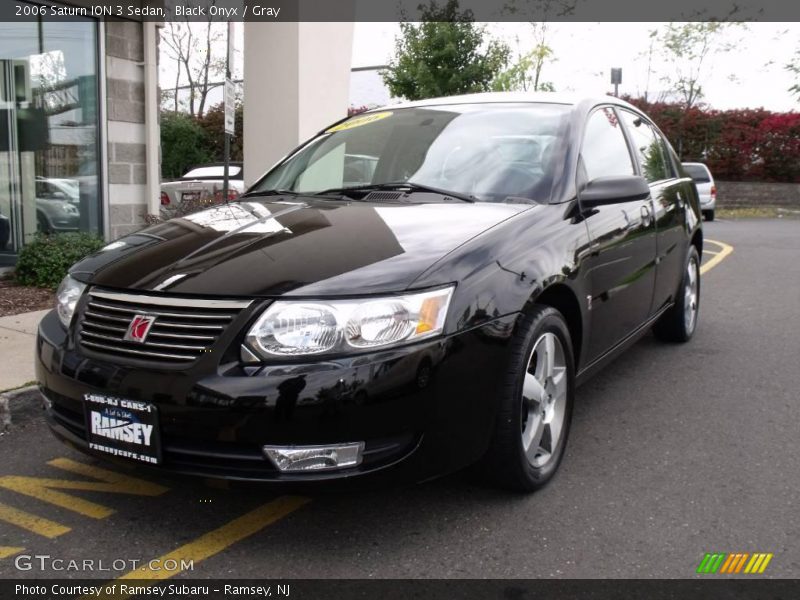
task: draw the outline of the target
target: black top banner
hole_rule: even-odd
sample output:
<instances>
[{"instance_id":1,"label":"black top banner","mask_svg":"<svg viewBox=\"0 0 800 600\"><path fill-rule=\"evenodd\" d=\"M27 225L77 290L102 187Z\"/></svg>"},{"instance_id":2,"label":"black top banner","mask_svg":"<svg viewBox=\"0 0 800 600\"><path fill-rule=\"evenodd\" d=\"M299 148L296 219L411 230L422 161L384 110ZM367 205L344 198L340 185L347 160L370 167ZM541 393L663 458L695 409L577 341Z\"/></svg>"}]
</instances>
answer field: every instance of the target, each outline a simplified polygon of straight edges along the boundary
<instances>
[{"instance_id":1,"label":"black top banner","mask_svg":"<svg viewBox=\"0 0 800 600\"><path fill-rule=\"evenodd\" d=\"M35 20L121 19L159 21L352 22L419 21L422 5L428 5L431 0L295 0L74 0L60 2L17 0L1 0L0 5L0 21ZM720 21L800 21L800 3L795 0L673 0L658 2L635 0L458 0L459 11L468 11L475 21L490 22L566 21L581 22ZM433 0L439 6L446 4L448 0Z\"/></svg>"}]
</instances>

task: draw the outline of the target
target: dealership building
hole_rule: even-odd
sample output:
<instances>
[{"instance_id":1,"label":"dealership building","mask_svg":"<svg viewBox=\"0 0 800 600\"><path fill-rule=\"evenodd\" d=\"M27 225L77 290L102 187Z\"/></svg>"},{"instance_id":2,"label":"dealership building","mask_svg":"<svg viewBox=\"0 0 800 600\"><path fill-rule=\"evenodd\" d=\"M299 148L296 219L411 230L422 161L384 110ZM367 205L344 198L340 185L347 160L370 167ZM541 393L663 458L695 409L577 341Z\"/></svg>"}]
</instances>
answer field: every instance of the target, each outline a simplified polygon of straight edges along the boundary
<instances>
[{"instance_id":1,"label":"dealership building","mask_svg":"<svg viewBox=\"0 0 800 600\"><path fill-rule=\"evenodd\" d=\"M0 22L0 259L0 267L13 265L21 247L32 239L38 231L83 231L100 234L110 241L143 227L147 214L158 214L160 199L160 171L158 57L159 23L126 20L102 21L88 17L65 21L51 20ZM347 113L353 23L244 23L244 105L247 127L243 133L246 183L250 183L297 143Z\"/></svg>"}]
</instances>

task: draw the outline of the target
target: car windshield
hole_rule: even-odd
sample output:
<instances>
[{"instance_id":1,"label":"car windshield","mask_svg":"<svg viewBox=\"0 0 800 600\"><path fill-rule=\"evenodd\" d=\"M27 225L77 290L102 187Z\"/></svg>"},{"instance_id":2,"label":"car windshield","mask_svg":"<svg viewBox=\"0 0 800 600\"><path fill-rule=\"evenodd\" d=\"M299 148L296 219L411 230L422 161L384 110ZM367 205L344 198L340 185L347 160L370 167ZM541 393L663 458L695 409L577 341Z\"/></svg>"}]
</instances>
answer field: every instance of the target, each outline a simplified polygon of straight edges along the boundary
<instances>
[{"instance_id":1,"label":"car windshield","mask_svg":"<svg viewBox=\"0 0 800 600\"><path fill-rule=\"evenodd\" d=\"M701 165L685 164L683 166L688 175L696 182L701 183L706 183L710 182L709 174L704 166Z\"/></svg>"},{"instance_id":2,"label":"car windshield","mask_svg":"<svg viewBox=\"0 0 800 600\"><path fill-rule=\"evenodd\" d=\"M514 104L475 104L435 106L387 110L359 115L330 128L313 139L275 168L252 188L251 192L279 190L310 194L317 192L363 187L362 193L368 193L370 186L395 185L402 182L455 193L481 201L501 202L511 197L547 202L550 198L554 167L564 153L566 123L571 107L566 105L537 103Z\"/></svg>"}]
</instances>

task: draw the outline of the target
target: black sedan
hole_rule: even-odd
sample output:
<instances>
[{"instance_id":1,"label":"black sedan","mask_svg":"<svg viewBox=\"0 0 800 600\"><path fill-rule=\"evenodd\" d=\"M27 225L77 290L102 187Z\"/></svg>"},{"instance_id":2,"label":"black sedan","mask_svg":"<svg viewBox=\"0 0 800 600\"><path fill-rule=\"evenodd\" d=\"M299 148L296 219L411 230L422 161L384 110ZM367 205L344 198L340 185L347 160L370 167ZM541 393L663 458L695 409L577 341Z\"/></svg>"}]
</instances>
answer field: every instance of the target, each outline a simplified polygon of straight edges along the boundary
<instances>
[{"instance_id":1,"label":"black sedan","mask_svg":"<svg viewBox=\"0 0 800 600\"><path fill-rule=\"evenodd\" d=\"M575 387L649 329L670 342L688 341L696 329L699 297L699 258L703 243L696 189L664 136L645 115L631 105L609 97L579 99L557 95L490 94L436 99L364 113L329 127L288 155L238 201L160 224L114 242L73 267L57 293L57 308L42 320L37 338L37 375L52 432L76 448L99 455L183 473L289 484L346 480L420 480L478 463L487 477L507 487L532 491L547 482L558 468L568 436Z\"/></svg>"}]
</instances>

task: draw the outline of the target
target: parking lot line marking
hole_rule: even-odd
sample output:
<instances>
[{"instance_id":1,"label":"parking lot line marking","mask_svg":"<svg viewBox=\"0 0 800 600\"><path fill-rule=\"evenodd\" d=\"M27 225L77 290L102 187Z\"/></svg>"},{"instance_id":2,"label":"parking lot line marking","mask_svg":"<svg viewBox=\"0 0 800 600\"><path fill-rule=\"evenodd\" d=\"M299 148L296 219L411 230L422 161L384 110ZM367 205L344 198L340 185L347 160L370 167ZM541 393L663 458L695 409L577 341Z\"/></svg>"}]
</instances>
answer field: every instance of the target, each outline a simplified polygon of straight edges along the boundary
<instances>
[{"instance_id":1,"label":"parking lot line marking","mask_svg":"<svg viewBox=\"0 0 800 600\"><path fill-rule=\"evenodd\" d=\"M282 496L255 509L146 564L147 566L127 573L116 580L151 580L156 581L170 578L182 572L181 568L174 570L151 570L150 565L165 565L168 560L175 560L180 568L181 561L191 561L195 564L215 555L236 543L258 532L269 525L279 520L308 503L311 499L295 496Z\"/></svg>"},{"instance_id":2,"label":"parking lot line marking","mask_svg":"<svg viewBox=\"0 0 800 600\"><path fill-rule=\"evenodd\" d=\"M103 519L114 513L113 509L84 499L57 491L59 489L127 494L142 496L157 496L167 492L168 488L140 479L63 458L58 458L48 462L49 465L68 471L100 480L96 481L71 480L8 475L0 478L0 487L8 489L95 519Z\"/></svg>"},{"instance_id":3,"label":"parking lot line marking","mask_svg":"<svg viewBox=\"0 0 800 600\"><path fill-rule=\"evenodd\" d=\"M716 266L732 253L734 249L733 246L717 241L708 239L710 240L705 240L706 243L710 243L720 247L720 251L714 254L714 256L702 265L700 269L701 276L712 269Z\"/></svg>"},{"instance_id":4,"label":"parking lot line marking","mask_svg":"<svg viewBox=\"0 0 800 600\"><path fill-rule=\"evenodd\" d=\"M26 549L22 547L12 547L0 546L0 560L14 555L20 553Z\"/></svg>"},{"instance_id":5,"label":"parking lot line marking","mask_svg":"<svg viewBox=\"0 0 800 600\"><path fill-rule=\"evenodd\" d=\"M22 528L47 538L52 539L69 532L71 528L42 517L20 510L4 504L0 503L0 520Z\"/></svg>"}]
</instances>

